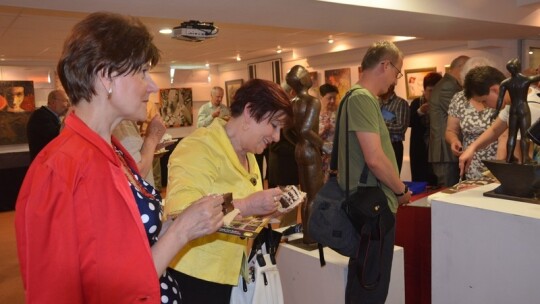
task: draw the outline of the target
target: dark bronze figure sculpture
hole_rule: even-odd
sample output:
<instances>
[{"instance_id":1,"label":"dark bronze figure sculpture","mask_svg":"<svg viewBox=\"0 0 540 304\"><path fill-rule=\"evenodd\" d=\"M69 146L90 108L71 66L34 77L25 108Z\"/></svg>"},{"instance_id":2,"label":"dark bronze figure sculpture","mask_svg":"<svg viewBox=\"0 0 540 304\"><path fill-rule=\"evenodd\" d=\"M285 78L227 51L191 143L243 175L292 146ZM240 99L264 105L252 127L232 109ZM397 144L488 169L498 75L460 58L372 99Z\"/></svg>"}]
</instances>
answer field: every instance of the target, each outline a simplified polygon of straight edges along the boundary
<instances>
[{"instance_id":1,"label":"dark bronze figure sculpture","mask_svg":"<svg viewBox=\"0 0 540 304\"><path fill-rule=\"evenodd\" d=\"M510 163L514 161L513 155L516 143L518 129L521 136L520 144L522 159L522 163L527 163L530 159L528 152L530 141L525 133L531 124L531 115L527 100L528 90L531 83L540 81L540 75L530 76L526 76L521 73L521 64L520 60L516 58L509 61L506 66L511 75L511 77L504 80L500 85L499 94L497 102L496 114L500 111L503 104L504 95L508 91L511 100L509 122L508 120L509 130L507 145L507 153L506 162Z\"/></svg>"},{"instance_id":2,"label":"dark bronze figure sculpture","mask_svg":"<svg viewBox=\"0 0 540 304\"><path fill-rule=\"evenodd\" d=\"M295 149L295 157L298 165L300 186L302 191L306 192L307 196L301 207L301 215L303 227L307 227L312 204L316 194L323 184L322 160L320 152L324 141L318 136L319 118L321 107L320 101L316 98L308 94L308 90L313 85L308 71L303 66L297 65L290 70L286 76L286 83L296 92L296 96L292 100L294 119L294 128L299 137ZM315 242L307 234L307 230L304 229L303 243L310 244Z\"/></svg>"},{"instance_id":3,"label":"dark bronze figure sculpture","mask_svg":"<svg viewBox=\"0 0 540 304\"><path fill-rule=\"evenodd\" d=\"M512 76L501 82L499 92L496 111L497 115L504 103L503 101L506 92L508 92L511 100L509 118L508 122L509 128L509 132L507 144L507 156L505 161L483 161L486 166L496 178L500 181L501 185L494 190L484 193L484 195L501 198L523 201L537 204L540 203L540 167L534 162L532 162L529 156L529 145L530 141L527 132L531 124L531 115L527 100L529 85L540 80L540 75L530 76L523 75L521 72L521 64L519 59L513 59L508 62L506 66ZM516 144L518 129L520 132L521 163L514 156L514 152Z\"/></svg>"}]
</instances>

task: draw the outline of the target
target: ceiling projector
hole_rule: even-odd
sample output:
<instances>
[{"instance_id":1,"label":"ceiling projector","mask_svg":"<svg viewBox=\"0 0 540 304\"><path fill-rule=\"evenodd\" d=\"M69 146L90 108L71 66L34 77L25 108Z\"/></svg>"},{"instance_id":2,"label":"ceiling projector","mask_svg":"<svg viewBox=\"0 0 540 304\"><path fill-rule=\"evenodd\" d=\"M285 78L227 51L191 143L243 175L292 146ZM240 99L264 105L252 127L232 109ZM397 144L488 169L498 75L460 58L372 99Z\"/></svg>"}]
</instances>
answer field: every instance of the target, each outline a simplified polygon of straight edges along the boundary
<instances>
[{"instance_id":1,"label":"ceiling projector","mask_svg":"<svg viewBox=\"0 0 540 304\"><path fill-rule=\"evenodd\" d=\"M172 38L186 41L199 42L207 39L214 38L217 36L219 30L218 27L214 26L212 22L202 22L194 20L191 20L186 22L182 22L179 26L173 28Z\"/></svg>"}]
</instances>

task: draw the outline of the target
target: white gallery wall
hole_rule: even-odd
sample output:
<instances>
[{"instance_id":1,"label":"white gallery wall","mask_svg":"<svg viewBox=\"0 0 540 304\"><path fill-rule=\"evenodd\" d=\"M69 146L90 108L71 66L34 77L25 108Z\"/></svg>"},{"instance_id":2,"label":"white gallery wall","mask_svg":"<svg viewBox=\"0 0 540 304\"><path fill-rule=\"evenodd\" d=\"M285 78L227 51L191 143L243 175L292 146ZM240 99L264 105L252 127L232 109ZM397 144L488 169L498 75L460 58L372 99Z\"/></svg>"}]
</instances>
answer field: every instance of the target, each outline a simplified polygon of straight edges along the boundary
<instances>
[{"instance_id":1,"label":"white gallery wall","mask_svg":"<svg viewBox=\"0 0 540 304\"><path fill-rule=\"evenodd\" d=\"M282 62L282 80L290 68L297 64L303 65L310 71L318 73L319 85L324 83L324 71L334 69L351 68L351 86L358 81L358 71L365 49L354 49L356 50L314 56L306 58L296 58L294 53L284 53L268 58L263 58L255 61L237 62L203 70L176 70L173 83L171 84L170 73L151 73L153 79L159 88L191 88L193 95L193 116L195 122L199 107L210 100L210 89L214 86L226 87L224 82L237 79L248 80L248 64L253 62L281 58ZM402 71L427 67L435 67L438 72L444 73L446 66L450 64L451 60L460 55L477 56L483 56L493 61L502 72L508 74L504 67L509 59L519 57L518 41L514 40L504 41L471 42L467 43L453 43L448 47L440 47L434 50L420 42L411 43L403 42L398 44L405 56ZM45 80L49 71L54 71L54 67L0 67L0 80L35 80L36 106L46 105L46 96L49 91L60 86L53 82L49 83ZM185 137L196 128L195 124L190 127L169 128L168 132L174 137ZM28 150L26 145L18 145L16 146L0 146L0 153ZM397 95L406 98L405 78L401 78L398 82L396 88ZM404 180L411 179L408 166L404 165L402 176ZM37 79L32 79L28 70L37 69L41 71ZM408 139L405 143L404 164L408 164ZM158 99L158 94L151 94L150 102L156 103Z\"/></svg>"}]
</instances>

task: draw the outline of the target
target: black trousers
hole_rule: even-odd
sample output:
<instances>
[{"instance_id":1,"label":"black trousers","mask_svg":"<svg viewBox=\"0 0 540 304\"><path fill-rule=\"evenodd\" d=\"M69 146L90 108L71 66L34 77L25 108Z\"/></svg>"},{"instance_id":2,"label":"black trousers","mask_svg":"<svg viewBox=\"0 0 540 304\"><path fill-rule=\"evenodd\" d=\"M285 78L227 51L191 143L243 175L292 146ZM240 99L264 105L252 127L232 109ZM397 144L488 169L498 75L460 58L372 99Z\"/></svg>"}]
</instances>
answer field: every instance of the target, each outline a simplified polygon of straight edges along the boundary
<instances>
[{"instance_id":1,"label":"black trousers","mask_svg":"<svg viewBox=\"0 0 540 304\"><path fill-rule=\"evenodd\" d=\"M211 282L199 279L182 273L168 267L169 274L178 282L182 299L182 304L229 304L232 290L232 285L228 285Z\"/></svg>"},{"instance_id":2,"label":"black trousers","mask_svg":"<svg viewBox=\"0 0 540 304\"><path fill-rule=\"evenodd\" d=\"M345 304L384 304L386 300L388 292L390 280L392 263L394 251L395 231L395 224L392 229L388 232L384 239L382 250L381 263L378 265L364 265L366 271L380 271L380 281L376 288L372 290L367 290L363 288L358 277L357 272L359 263L364 262L354 258L350 258L348 266L347 282L345 294ZM369 249L377 252L370 252L373 254L377 254L380 246L380 241L375 241L371 240Z\"/></svg>"},{"instance_id":3,"label":"black trousers","mask_svg":"<svg viewBox=\"0 0 540 304\"><path fill-rule=\"evenodd\" d=\"M403 150L404 150L402 141L396 141L391 143L394 151L398 167L398 172L401 173L401 171L403 160Z\"/></svg>"}]
</instances>

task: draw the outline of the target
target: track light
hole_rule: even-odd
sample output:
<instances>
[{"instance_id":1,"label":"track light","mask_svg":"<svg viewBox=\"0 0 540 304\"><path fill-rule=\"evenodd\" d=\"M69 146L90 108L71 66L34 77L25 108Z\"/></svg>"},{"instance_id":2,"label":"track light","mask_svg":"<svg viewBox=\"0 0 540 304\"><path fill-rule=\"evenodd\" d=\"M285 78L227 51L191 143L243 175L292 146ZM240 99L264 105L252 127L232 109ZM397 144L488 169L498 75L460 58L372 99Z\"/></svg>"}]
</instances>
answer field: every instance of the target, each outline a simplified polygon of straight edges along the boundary
<instances>
[{"instance_id":1,"label":"track light","mask_svg":"<svg viewBox=\"0 0 540 304\"><path fill-rule=\"evenodd\" d=\"M239 53L237 53L236 58L237 61L241 61L242 60Z\"/></svg>"},{"instance_id":2,"label":"track light","mask_svg":"<svg viewBox=\"0 0 540 304\"><path fill-rule=\"evenodd\" d=\"M280 54L281 52L282 54L282 50L280 46L278 44L276 51L276 53Z\"/></svg>"},{"instance_id":3,"label":"track light","mask_svg":"<svg viewBox=\"0 0 540 304\"><path fill-rule=\"evenodd\" d=\"M328 38L328 40L327 40L329 44L333 44L334 42L333 36L331 34Z\"/></svg>"}]
</instances>

